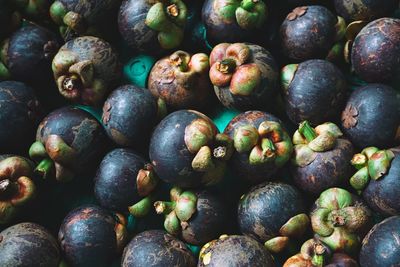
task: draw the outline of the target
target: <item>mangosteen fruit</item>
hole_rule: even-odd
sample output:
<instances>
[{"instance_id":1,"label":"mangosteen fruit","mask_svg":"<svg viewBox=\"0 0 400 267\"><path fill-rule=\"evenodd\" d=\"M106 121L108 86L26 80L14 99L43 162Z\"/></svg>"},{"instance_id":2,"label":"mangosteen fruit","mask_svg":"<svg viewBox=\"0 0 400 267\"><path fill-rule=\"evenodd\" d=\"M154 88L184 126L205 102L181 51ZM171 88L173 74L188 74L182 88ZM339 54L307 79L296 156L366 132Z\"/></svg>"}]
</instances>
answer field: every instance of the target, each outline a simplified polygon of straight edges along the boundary
<instances>
[{"instance_id":1,"label":"mangosteen fruit","mask_svg":"<svg viewBox=\"0 0 400 267\"><path fill-rule=\"evenodd\" d=\"M230 137L233 141L234 147L234 151L229 166L240 178L253 184L259 183L273 178L274 174L290 159L293 149L293 145L287 132L281 121L273 115L262 111L247 111L234 117L225 128L224 133Z\"/></svg>"},{"instance_id":2,"label":"mangosteen fruit","mask_svg":"<svg viewBox=\"0 0 400 267\"><path fill-rule=\"evenodd\" d=\"M372 220L372 213L366 205L349 192L343 189L335 187L325 190L316 201L310 216L312 228L316 238L325 244L334 252L342 252L351 255L356 255L360 248L362 239L371 226Z\"/></svg>"},{"instance_id":3,"label":"mangosteen fruit","mask_svg":"<svg viewBox=\"0 0 400 267\"><path fill-rule=\"evenodd\" d=\"M301 190L311 194L318 195L323 191L329 188L343 184L351 176L352 170L350 162L354 153L353 147L350 141L344 138L342 133L338 127L333 123L327 123L321 124L314 128L306 121L300 124L299 128L295 133L293 137L294 149L294 154L291 171L294 182Z\"/></svg>"},{"instance_id":4,"label":"mangosteen fruit","mask_svg":"<svg viewBox=\"0 0 400 267\"><path fill-rule=\"evenodd\" d=\"M279 91L278 86L279 72L278 67L273 57L267 50L260 46L254 44L242 43L236 43L232 44L226 43L222 43L214 47L210 55L210 71L209 75L216 94L221 103L226 107L240 110L259 109L264 110L269 108L268 104L271 100Z\"/></svg>"},{"instance_id":5,"label":"mangosteen fruit","mask_svg":"<svg viewBox=\"0 0 400 267\"><path fill-rule=\"evenodd\" d=\"M157 185L158 180L154 173L153 168L143 157L131 149L118 148L109 152L103 159L97 171L95 178L94 190L95 196L101 206L110 210L114 210L122 212L130 211L135 217L141 217L147 214L151 208L152 202L150 195Z\"/></svg>"},{"instance_id":6,"label":"mangosteen fruit","mask_svg":"<svg viewBox=\"0 0 400 267\"><path fill-rule=\"evenodd\" d=\"M96 168L104 155L108 147L108 139L101 124L91 114L77 107L68 106L58 109L47 115L40 124L37 130L36 141L31 146L29 150L29 156L39 164L34 171L40 176L44 178L48 177L53 178L60 182L66 182L71 180L78 174L88 174Z\"/></svg>"},{"instance_id":7,"label":"mangosteen fruit","mask_svg":"<svg viewBox=\"0 0 400 267\"><path fill-rule=\"evenodd\" d=\"M0 107L1 105L0 122L1 127L0 130L0 153L20 153L25 152L29 148L29 144L34 140L35 130L41 118L41 108L39 102L33 89L22 82L12 81L4 81L0 83Z\"/></svg>"},{"instance_id":8,"label":"mangosteen fruit","mask_svg":"<svg viewBox=\"0 0 400 267\"><path fill-rule=\"evenodd\" d=\"M187 20L187 14L188 10L184 1L180 0L152 1L154 0L124 0L121 6L118 17L118 24L120 33L127 44L134 49L143 52L147 52L151 54L159 54L166 50L169 50L178 47L183 41L185 25Z\"/></svg>"},{"instance_id":9,"label":"mangosteen fruit","mask_svg":"<svg viewBox=\"0 0 400 267\"><path fill-rule=\"evenodd\" d=\"M201 113L193 110L180 110L170 114L162 120L154 130L150 141L149 152L149 157L155 171L159 178L165 182L184 188L191 187L196 187L200 185L211 185L220 181L224 174L226 168L226 164L230 157L233 151L233 142L227 135L218 133L218 130L212 121L208 117Z\"/></svg>"},{"instance_id":10,"label":"mangosteen fruit","mask_svg":"<svg viewBox=\"0 0 400 267\"><path fill-rule=\"evenodd\" d=\"M170 190L171 201L156 201L154 204L157 214L165 214L164 226L168 233L179 237L186 242L193 245L202 245L218 237L227 225L227 221L226 206L217 195L207 190L203 190L185 191L179 188L175 187Z\"/></svg>"},{"instance_id":11,"label":"mangosteen fruit","mask_svg":"<svg viewBox=\"0 0 400 267\"><path fill-rule=\"evenodd\" d=\"M21 16L15 9L11 4L9 0L0 0L0 25L4 25L0 30L0 40L1 40L5 37L11 33L17 28L18 28L21 22ZM1 74L0 76L0 81L1 79Z\"/></svg>"},{"instance_id":12,"label":"mangosteen fruit","mask_svg":"<svg viewBox=\"0 0 400 267\"><path fill-rule=\"evenodd\" d=\"M166 104L174 109L195 108L200 108L205 105L212 90L212 85L208 76L209 70L209 59L207 55L202 53L191 55L189 53L182 51L177 51L172 54L157 61L150 72L148 80L148 87L150 91L156 98L160 98L165 101Z\"/></svg>"},{"instance_id":13,"label":"mangosteen fruit","mask_svg":"<svg viewBox=\"0 0 400 267\"><path fill-rule=\"evenodd\" d=\"M59 267L60 257L60 251L56 240L46 229L39 225L34 223L19 223L3 230L0 234L0 266L5 267L19 267L32 266L55 267Z\"/></svg>"},{"instance_id":14,"label":"mangosteen fruit","mask_svg":"<svg viewBox=\"0 0 400 267\"><path fill-rule=\"evenodd\" d=\"M356 74L369 83L388 83L394 81L395 79L399 79L400 73L400 19L392 18L382 18L373 21L366 25L357 35L352 45L351 54L351 64Z\"/></svg>"},{"instance_id":15,"label":"mangosteen fruit","mask_svg":"<svg viewBox=\"0 0 400 267\"><path fill-rule=\"evenodd\" d=\"M275 266L274 260L270 253L259 243L255 240L247 236L237 235L222 235L217 239L205 244L200 251L198 267L217 267L222 266L239 267L243 266L262 267L271 267Z\"/></svg>"},{"instance_id":16,"label":"mangosteen fruit","mask_svg":"<svg viewBox=\"0 0 400 267\"><path fill-rule=\"evenodd\" d=\"M102 122L109 138L115 143L120 146L136 148L141 148L144 144L148 143L148 137L161 116L162 118L166 112L165 102L155 99L148 90L131 85L125 85L117 88L109 95L103 106Z\"/></svg>"},{"instance_id":17,"label":"mangosteen fruit","mask_svg":"<svg viewBox=\"0 0 400 267\"><path fill-rule=\"evenodd\" d=\"M344 18L347 22L358 21L360 20L365 21L369 21L383 17L390 16L396 8L397 3L398 5L398 0L364 0L360 1L354 0L334 0L335 9L338 14Z\"/></svg>"},{"instance_id":18,"label":"mangosteen fruit","mask_svg":"<svg viewBox=\"0 0 400 267\"><path fill-rule=\"evenodd\" d=\"M362 150L360 154L355 154L351 162L357 171L350 179L350 183L358 192L362 193L362 197L366 202L374 211L386 216L400 215L400 148L396 149L380 150L375 147L369 147Z\"/></svg>"},{"instance_id":19,"label":"mangosteen fruit","mask_svg":"<svg viewBox=\"0 0 400 267\"><path fill-rule=\"evenodd\" d=\"M51 19L59 26L59 30L64 39L68 41L78 36L87 35L99 35L99 22L106 19L112 9L118 6L119 1L115 0L101 0L97 1L77 0L56 0L51 5L49 10Z\"/></svg>"},{"instance_id":20,"label":"mangosteen fruit","mask_svg":"<svg viewBox=\"0 0 400 267\"><path fill-rule=\"evenodd\" d=\"M290 60L299 61L299 62L311 59L324 58L335 59L341 55L342 51L340 42L344 36L346 24L342 17L337 17L327 8L323 6L313 5L311 6L301 6L297 7L287 15L280 28L280 35L282 48L284 53Z\"/></svg>"},{"instance_id":21,"label":"mangosteen fruit","mask_svg":"<svg viewBox=\"0 0 400 267\"><path fill-rule=\"evenodd\" d=\"M0 224L6 224L11 222L24 206L31 202L36 192L36 187L32 180L33 177L34 163L23 157L11 155L0 155Z\"/></svg>"},{"instance_id":22,"label":"mangosteen fruit","mask_svg":"<svg viewBox=\"0 0 400 267\"><path fill-rule=\"evenodd\" d=\"M196 266L196 259L187 246L181 241L173 236L162 230L148 230L136 235L125 248L122 257L122 267L131 267L154 266L161 266L192 267ZM154 255L160 255L155 257Z\"/></svg>"},{"instance_id":23,"label":"mangosteen fruit","mask_svg":"<svg viewBox=\"0 0 400 267\"><path fill-rule=\"evenodd\" d=\"M390 148L400 143L400 94L389 86L381 84L369 84L359 88L352 92L342 113L342 128L345 134L352 142L356 146L360 148L365 148L371 146L375 146L381 148Z\"/></svg>"},{"instance_id":24,"label":"mangosteen fruit","mask_svg":"<svg viewBox=\"0 0 400 267\"><path fill-rule=\"evenodd\" d=\"M400 247L399 243L400 235L400 216L395 216L388 218L374 226L363 240L359 258L361 266L366 267L377 267L396 266L400 265Z\"/></svg>"},{"instance_id":25,"label":"mangosteen fruit","mask_svg":"<svg viewBox=\"0 0 400 267\"><path fill-rule=\"evenodd\" d=\"M51 63L60 46L58 41L56 35L47 29L33 24L31 24L21 28L13 33L10 38L6 39L2 44L0 48L1 50L1 60L8 73L10 78L23 82L39 84L41 81L52 78Z\"/></svg>"},{"instance_id":26,"label":"mangosteen fruit","mask_svg":"<svg viewBox=\"0 0 400 267\"><path fill-rule=\"evenodd\" d=\"M114 50L109 43L99 38L90 36L86 36L73 39L62 46L54 58L52 64L52 68L59 91L63 97L73 102L86 105L97 106L102 105L106 95L117 82L121 75L121 67L116 54Z\"/></svg>"},{"instance_id":27,"label":"mangosteen fruit","mask_svg":"<svg viewBox=\"0 0 400 267\"><path fill-rule=\"evenodd\" d=\"M320 241L314 238L306 241L301 247L300 253L297 254L291 257L284 263L283 267L347 267L357 267L359 266L356 260L355 260L346 254L342 253L334 253L333 256L330 248Z\"/></svg>"},{"instance_id":28,"label":"mangosteen fruit","mask_svg":"<svg viewBox=\"0 0 400 267\"><path fill-rule=\"evenodd\" d=\"M126 220L121 214L113 214L104 209L94 205L85 205L77 208L68 213L62 223L58 234L58 238L63 256L68 266L87 267L106 267L110 266L112 261L123 249L127 240Z\"/></svg>"},{"instance_id":29,"label":"mangosteen fruit","mask_svg":"<svg viewBox=\"0 0 400 267\"><path fill-rule=\"evenodd\" d=\"M301 238L309 226L310 220L305 212L305 208L302 196L295 187L284 183L266 182L253 187L245 194L240 198L238 209L238 220L241 233L249 236L264 244L267 249L273 253L277 253L281 252L288 247L290 241Z\"/></svg>"},{"instance_id":30,"label":"mangosteen fruit","mask_svg":"<svg viewBox=\"0 0 400 267\"><path fill-rule=\"evenodd\" d=\"M344 105L346 92L348 88L346 80L340 69L333 64L325 60L316 59L306 61L299 64L289 64L284 67L281 74L282 84L286 112L292 122L297 123L307 120L314 126L334 119L339 116L341 110Z\"/></svg>"},{"instance_id":31,"label":"mangosteen fruit","mask_svg":"<svg viewBox=\"0 0 400 267\"><path fill-rule=\"evenodd\" d=\"M264 0L235 0L231 1L219 0L206 0L203 5L202 12L202 20L205 26L207 39L213 44L218 44L224 42L233 42L256 41L256 36L260 36L259 32L265 30L268 13L267 5Z\"/></svg>"}]
</instances>

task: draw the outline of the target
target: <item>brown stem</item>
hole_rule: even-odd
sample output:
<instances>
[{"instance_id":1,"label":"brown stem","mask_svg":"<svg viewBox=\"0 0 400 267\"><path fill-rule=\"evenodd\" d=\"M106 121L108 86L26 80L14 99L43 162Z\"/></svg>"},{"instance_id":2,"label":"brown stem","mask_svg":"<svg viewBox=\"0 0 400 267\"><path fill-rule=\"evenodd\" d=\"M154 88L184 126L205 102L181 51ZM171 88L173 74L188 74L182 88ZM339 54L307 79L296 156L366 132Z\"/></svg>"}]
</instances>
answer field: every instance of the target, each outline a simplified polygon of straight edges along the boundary
<instances>
[{"instance_id":1,"label":"brown stem","mask_svg":"<svg viewBox=\"0 0 400 267\"><path fill-rule=\"evenodd\" d=\"M224 146L220 146L216 147L213 151L213 154L214 158L220 159L218 158L223 158L225 157L227 148Z\"/></svg>"}]
</instances>

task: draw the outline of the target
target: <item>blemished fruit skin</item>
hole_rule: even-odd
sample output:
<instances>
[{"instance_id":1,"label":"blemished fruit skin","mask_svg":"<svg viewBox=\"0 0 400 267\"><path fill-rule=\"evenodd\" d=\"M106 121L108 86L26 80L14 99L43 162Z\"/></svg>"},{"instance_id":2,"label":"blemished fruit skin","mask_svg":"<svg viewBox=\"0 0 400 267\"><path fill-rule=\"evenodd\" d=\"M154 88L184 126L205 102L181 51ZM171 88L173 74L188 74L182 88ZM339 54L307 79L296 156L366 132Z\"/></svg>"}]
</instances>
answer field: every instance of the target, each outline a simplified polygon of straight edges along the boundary
<instances>
[{"instance_id":1,"label":"blemished fruit skin","mask_svg":"<svg viewBox=\"0 0 400 267\"><path fill-rule=\"evenodd\" d=\"M400 74L400 19L392 18L382 18L373 21L366 25L357 35L352 46L351 53L351 62L356 74L369 83L389 83L398 78Z\"/></svg>"},{"instance_id":2,"label":"blemished fruit skin","mask_svg":"<svg viewBox=\"0 0 400 267\"><path fill-rule=\"evenodd\" d=\"M117 218L108 211L95 205L84 205L73 210L65 217L58 233L58 238L63 256L68 264L72 266L83 267L108 266L118 253L118 240L116 230L119 222Z\"/></svg>"},{"instance_id":3,"label":"blemished fruit skin","mask_svg":"<svg viewBox=\"0 0 400 267\"><path fill-rule=\"evenodd\" d=\"M352 92L342 113L342 128L345 134L356 147L363 148L371 146L375 146L381 149L386 148L393 147L400 143L400 94L389 86L381 84L369 84L359 88Z\"/></svg>"},{"instance_id":4,"label":"blemished fruit skin","mask_svg":"<svg viewBox=\"0 0 400 267\"><path fill-rule=\"evenodd\" d=\"M337 18L330 10L323 6L304 6L297 8L290 13L288 15L280 27L281 45L286 56L292 60L299 61L299 62L310 59L321 58L325 58L336 41L336 30L335 26L337 22Z\"/></svg>"},{"instance_id":5,"label":"blemished fruit skin","mask_svg":"<svg viewBox=\"0 0 400 267\"><path fill-rule=\"evenodd\" d=\"M255 186L241 198L238 208L238 219L241 233L248 235L263 243L276 236L279 235L280 228L291 218L297 215L305 212L305 208L303 200L299 191L294 187L290 185L282 183L268 182Z\"/></svg>"},{"instance_id":6,"label":"blemished fruit skin","mask_svg":"<svg viewBox=\"0 0 400 267\"><path fill-rule=\"evenodd\" d=\"M167 266L188 267L192 267L196 266L196 260L194 256L183 242L173 236L162 230L148 230L136 235L125 248L122 257L122 267L136 267L149 266L162 267Z\"/></svg>"},{"instance_id":7,"label":"blemished fruit skin","mask_svg":"<svg viewBox=\"0 0 400 267\"><path fill-rule=\"evenodd\" d=\"M336 11L339 15L345 18L348 22L360 20L364 20L369 21L390 15L396 7L398 0L363 0L359 1L353 0L334 0L334 3Z\"/></svg>"},{"instance_id":8,"label":"blemished fruit skin","mask_svg":"<svg viewBox=\"0 0 400 267\"><path fill-rule=\"evenodd\" d=\"M380 223L374 226L363 240L359 258L361 266L366 267L375 267L398 266L400 263L400 247L399 243L400 227L400 216L394 216L384 220Z\"/></svg>"},{"instance_id":9,"label":"blemished fruit skin","mask_svg":"<svg viewBox=\"0 0 400 267\"><path fill-rule=\"evenodd\" d=\"M148 136L158 120L158 112L157 101L147 89L137 87L133 85L125 85L115 89L108 97L103 106L102 122L109 138L114 141L117 145L126 147L139 148L148 142Z\"/></svg>"},{"instance_id":10,"label":"blemished fruit skin","mask_svg":"<svg viewBox=\"0 0 400 267\"><path fill-rule=\"evenodd\" d=\"M248 236L236 235L227 236L223 235L218 239L214 240L204 245L200 252L198 267L215 267L224 266L239 267L243 266L266 267L271 267L275 266L274 260L269 252L260 243Z\"/></svg>"},{"instance_id":11,"label":"blemished fruit skin","mask_svg":"<svg viewBox=\"0 0 400 267\"><path fill-rule=\"evenodd\" d=\"M344 76L338 67L328 61L316 59L317 60L310 60L300 63L294 73L287 86L284 87L284 99L286 112L292 122L297 124L305 120L309 121L313 125L317 125L325 122L334 120L340 113L345 101L345 97L348 87Z\"/></svg>"},{"instance_id":12,"label":"blemished fruit skin","mask_svg":"<svg viewBox=\"0 0 400 267\"><path fill-rule=\"evenodd\" d=\"M52 77L51 64L52 60L59 48L60 44L55 34L45 28L32 24L21 28L14 32L12 36L3 43L2 60L8 69L12 79L28 83L37 84L37 90L46 90L39 85L43 81Z\"/></svg>"},{"instance_id":13,"label":"blemished fruit skin","mask_svg":"<svg viewBox=\"0 0 400 267\"><path fill-rule=\"evenodd\" d=\"M22 82L12 81L4 81L0 83L0 104L1 108L0 119L0 123L2 126L0 129L0 153L22 152L26 153L29 143L33 142L35 129L41 118L41 107L33 89Z\"/></svg>"},{"instance_id":14,"label":"blemished fruit skin","mask_svg":"<svg viewBox=\"0 0 400 267\"><path fill-rule=\"evenodd\" d=\"M55 267L59 266L60 256L60 251L56 239L44 228L38 224L30 223L20 223L7 228L0 233L0 266L5 267L19 267L32 266Z\"/></svg>"}]
</instances>

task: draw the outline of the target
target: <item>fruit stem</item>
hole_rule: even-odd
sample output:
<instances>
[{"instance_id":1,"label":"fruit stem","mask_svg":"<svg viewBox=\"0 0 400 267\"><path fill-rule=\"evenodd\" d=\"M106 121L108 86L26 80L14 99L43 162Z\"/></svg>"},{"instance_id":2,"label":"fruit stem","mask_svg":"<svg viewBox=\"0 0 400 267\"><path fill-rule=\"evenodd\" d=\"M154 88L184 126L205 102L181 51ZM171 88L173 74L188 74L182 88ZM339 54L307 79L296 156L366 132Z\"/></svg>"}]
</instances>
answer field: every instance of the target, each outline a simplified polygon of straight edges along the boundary
<instances>
[{"instance_id":1,"label":"fruit stem","mask_svg":"<svg viewBox=\"0 0 400 267\"><path fill-rule=\"evenodd\" d=\"M313 128L311 126L308 121L305 121L301 123L300 122L299 131L306 139L309 142L313 141L317 136L317 134Z\"/></svg>"},{"instance_id":2,"label":"fruit stem","mask_svg":"<svg viewBox=\"0 0 400 267\"><path fill-rule=\"evenodd\" d=\"M35 170L35 173L40 175L43 179L46 179L51 172L54 167L54 162L49 158L45 158L38 164Z\"/></svg>"},{"instance_id":3,"label":"fruit stem","mask_svg":"<svg viewBox=\"0 0 400 267\"><path fill-rule=\"evenodd\" d=\"M162 201L156 201L154 204L155 209L157 214L162 214L166 215L173 211L174 210L176 206L176 202Z\"/></svg>"},{"instance_id":4,"label":"fruit stem","mask_svg":"<svg viewBox=\"0 0 400 267\"><path fill-rule=\"evenodd\" d=\"M234 59L228 58L221 61L222 62L217 62L216 69L220 72L224 74L229 74L233 72L235 70L236 66L236 62Z\"/></svg>"},{"instance_id":5,"label":"fruit stem","mask_svg":"<svg viewBox=\"0 0 400 267\"><path fill-rule=\"evenodd\" d=\"M325 247L321 244L315 244L314 249L314 255L312 258L312 262L313 266L319 267L323 267L325 262L325 255L324 255L326 251Z\"/></svg>"},{"instance_id":6,"label":"fruit stem","mask_svg":"<svg viewBox=\"0 0 400 267\"><path fill-rule=\"evenodd\" d=\"M213 151L213 154L214 158L219 159L224 158L226 154L227 148L224 146L220 146L216 147Z\"/></svg>"},{"instance_id":7,"label":"fruit stem","mask_svg":"<svg viewBox=\"0 0 400 267\"><path fill-rule=\"evenodd\" d=\"M176 4L172 4L168 6L167 5L166 11L167 9L167 14L170 16L175 18L176 17L179 15L179 9L177 5Z\"/></svg>"}]
</instances>

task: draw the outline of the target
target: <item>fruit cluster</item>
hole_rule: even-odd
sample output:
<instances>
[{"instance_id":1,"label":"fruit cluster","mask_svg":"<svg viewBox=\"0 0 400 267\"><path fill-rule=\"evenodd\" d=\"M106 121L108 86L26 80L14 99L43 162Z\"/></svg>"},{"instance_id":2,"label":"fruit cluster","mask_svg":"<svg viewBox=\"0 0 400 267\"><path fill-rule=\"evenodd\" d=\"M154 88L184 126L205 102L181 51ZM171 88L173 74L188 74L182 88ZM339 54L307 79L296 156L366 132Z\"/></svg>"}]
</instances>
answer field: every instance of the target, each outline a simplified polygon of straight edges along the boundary
<instances>
[{"instance_id":1,"label":"fruit cluster","mask_svg":"<svg viewBox=\"0 0 400 267\"><path fill-rule=\"evenodd\" d=\"M400 266L400 0L284 0L280 1L258 0L42 0L0 1L0 267L110 267L178 266L253 267L257 266L310 267L381 267Z\"/></svg>"}]
</instances>

